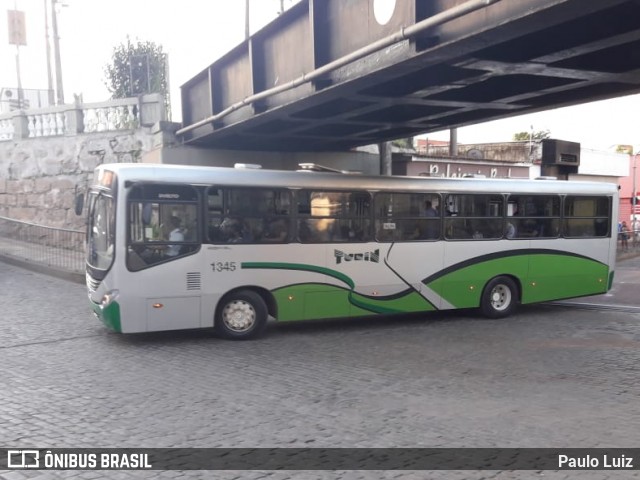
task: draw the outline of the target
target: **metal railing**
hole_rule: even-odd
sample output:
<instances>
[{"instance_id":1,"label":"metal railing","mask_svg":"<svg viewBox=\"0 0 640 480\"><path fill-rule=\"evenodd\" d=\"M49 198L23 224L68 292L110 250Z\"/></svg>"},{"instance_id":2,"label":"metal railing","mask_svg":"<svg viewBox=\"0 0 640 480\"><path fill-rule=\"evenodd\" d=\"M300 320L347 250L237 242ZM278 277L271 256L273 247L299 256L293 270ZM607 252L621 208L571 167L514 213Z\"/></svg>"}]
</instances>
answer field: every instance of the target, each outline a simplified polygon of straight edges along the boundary
<instances>
[{"instance_id":1,"label":"metal railing","mask_svg":"<svg viewBox=\"0 0 640 480\"><path fill-rule=\"evenodd\" d=\"M0 255L10 258L71 273L83 273L85 269L85 232L80 230L56 228L16 220L0 216Z\"/></svg>"}]
</instances>

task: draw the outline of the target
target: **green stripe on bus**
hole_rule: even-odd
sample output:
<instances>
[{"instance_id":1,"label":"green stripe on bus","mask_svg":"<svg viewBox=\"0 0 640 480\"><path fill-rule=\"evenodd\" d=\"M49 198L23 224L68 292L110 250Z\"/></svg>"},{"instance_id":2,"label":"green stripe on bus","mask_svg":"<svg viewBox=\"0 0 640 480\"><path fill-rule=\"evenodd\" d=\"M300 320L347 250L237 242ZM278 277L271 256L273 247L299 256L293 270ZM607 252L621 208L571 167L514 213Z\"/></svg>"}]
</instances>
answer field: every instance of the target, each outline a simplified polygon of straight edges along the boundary
<instances>
[{"instance_id":1,"label":"green stripe on bus","mask_svg":"<svg viewBox=\"0 0 640 480\"><path fill-rule=\"evenodd\" d=\"M395 296L389 300L384 297L376 298L366 297L353 291L350 300L353 304L366 309L372 312L383 314L416 312L425 311L431 311L435 308L425 299L421 295L414 291L407 290L406 294L399 298Z\"/></svg>"},{"instance_id":2,"label":"green stripe on bus","mask_svg":"<svg viewBox=\"0 0 640 480\"><path fill-rule=\"evenodd\" d=\"M278 306L278 321L284 321L361 316L375 314L385 314L427 311L434 310L433 306L416 292L408 290L403 296L392 295L388 297L373 298L364 296L343 288L328 284L314 283L305 283L278 288L272 292Z\"/></svg>"},{"instance_id":3,"label":"green stripe on bus","mask_svg":"<svg viewBox=\"0 0 640 480\"><path fill-rule=\"evenodd\" d=\"M347 284L350 288L354 288L355 284L351 278L338 271L314 265L279 262L244 262L240 264L242 269L275 269L292 270L313 272L323 274L337 279Z\"/></svg>"},{"instance_id":4,"label":"green stripe on bus","mask_svg":"<svg viewBox=\"0 0 640 480\"><path fill-rule=\"evenodd\" d=\"M282 287L272 291L278 307L277 321L288 321L370 315L373 312L351 304L350 299L350 290L333 285L318 283L306 283Z\"/></svg>"}]
</instances>

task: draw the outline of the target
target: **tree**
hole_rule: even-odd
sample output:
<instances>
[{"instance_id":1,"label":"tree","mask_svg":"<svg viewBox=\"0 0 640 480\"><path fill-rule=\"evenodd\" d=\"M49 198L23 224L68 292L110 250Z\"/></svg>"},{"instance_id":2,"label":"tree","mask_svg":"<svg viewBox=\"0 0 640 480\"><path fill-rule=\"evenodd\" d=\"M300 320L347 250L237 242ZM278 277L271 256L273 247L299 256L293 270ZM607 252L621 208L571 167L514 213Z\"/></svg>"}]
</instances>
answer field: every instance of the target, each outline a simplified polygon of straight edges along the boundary
<instances>
[{"instance_id":1,"label":"tree","mask_svg":"<svg viewBox=\"0 0 640 480\"><path fill-rule=\"evenodd\" d=\"M622 153L632 155L633 153L633 146L631 145L622 145L622 144L616 146L616 153Z\"/></svg>"},{"instance_id":2,"label":"tree","mask_svg":"<svg viewBox=\"0 0 640 480\"><path fill-rule=\"evenodd\" d=\"M518 132L513 135L513 141L517 141L541 140L550 138L551 135L549 129L532 132L522 131L524 132Z\"/></svg>"},{"instance_id":3,"label":"tree","mask_svg":"<svg viewBox=\"0 0 640 480\"><path fill-rule=\"evenodd\" d=\"M104 82L113 99L132 97L143 94L152 93L159 93L163 95L168 114L170 110L168 82L167 56L163 51L162 46L150 41L141 41L137 39L134 44L127 35L126 41L114 47L111 62L104 67L105 78Z\"/></svg>"},{"instance_id":4,"label":"tree","mask_svg":"<svg viewBox=\"0 0 640 480\"><path fill-rule=\"evenodd\" d=\"M404 138L393 140L392 143L395 146L401 148L410 149L414 148L413 145L413 137L407 137L409 138Z\"/></svg>"}]
</instances>

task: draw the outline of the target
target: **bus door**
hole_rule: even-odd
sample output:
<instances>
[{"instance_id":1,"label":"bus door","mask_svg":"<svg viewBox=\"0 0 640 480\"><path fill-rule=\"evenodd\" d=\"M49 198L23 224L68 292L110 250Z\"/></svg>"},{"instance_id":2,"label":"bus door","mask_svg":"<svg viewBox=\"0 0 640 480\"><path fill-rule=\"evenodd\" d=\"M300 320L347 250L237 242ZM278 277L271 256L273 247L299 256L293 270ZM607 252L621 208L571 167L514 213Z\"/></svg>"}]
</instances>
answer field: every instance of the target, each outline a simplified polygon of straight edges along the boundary
<instances>
[{"instance_id":1,"label":"bus door","mask_svg":"<svg viewBox=\"0 0 640 480\"><path fill-rule=\"evenodd\" d=\"M200 249L198 210L198 195L193 187L185 185L139 183L133 186L128 196L126 268L131 274L127 276L127 291L135 293L145 314L136 316L146 319L146 330L151 331L196 328L201 327L201 265L195 253Z\"/></svg>"}]
</instances>

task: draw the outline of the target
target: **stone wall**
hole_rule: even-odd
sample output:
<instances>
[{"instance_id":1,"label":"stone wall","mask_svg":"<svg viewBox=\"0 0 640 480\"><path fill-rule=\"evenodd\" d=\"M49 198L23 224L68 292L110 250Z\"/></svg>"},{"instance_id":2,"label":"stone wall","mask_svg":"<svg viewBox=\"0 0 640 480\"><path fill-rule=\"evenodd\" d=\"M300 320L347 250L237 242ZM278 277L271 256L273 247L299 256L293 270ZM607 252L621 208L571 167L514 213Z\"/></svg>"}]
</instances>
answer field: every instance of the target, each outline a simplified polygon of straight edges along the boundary
<instances>
[{"instance_id":1,"label":"stone wall","mask_svg":"<svg viewBox=\"0 0 640 480\"><path fill-rule=\"evenodd\" d=\"M0 115L0 216L57 228L84 229L84 216L75 216L74 201L76 193L85 193L91 181L95 167L102 163L139 161L157 146L154 142L159 124L166 118L163 99L159 94L138 97L91 104L76 103L36 110L18 111Z\"/></svg>"},{"instance_id":2,"label":"stone wall","mask_svg":"<svg viewBox=\"0 0 640 480\"><path fill-rule=\"evenodd\" d=\"M126 132L109 132L85 134L69 137L49 137L0 142L0 216L54 227L69 228L84 228L84 218L76 216L74 212L74 199L76 192L83 193L92 179L93 171L99 163L137 161L152 145L152 137L142 129Z\"/></svg>"}]
</instances>

